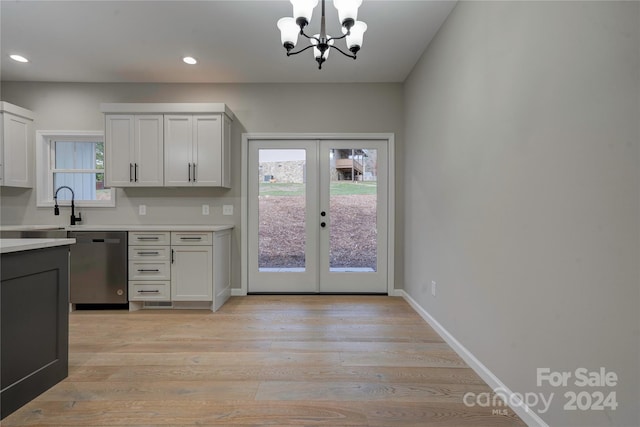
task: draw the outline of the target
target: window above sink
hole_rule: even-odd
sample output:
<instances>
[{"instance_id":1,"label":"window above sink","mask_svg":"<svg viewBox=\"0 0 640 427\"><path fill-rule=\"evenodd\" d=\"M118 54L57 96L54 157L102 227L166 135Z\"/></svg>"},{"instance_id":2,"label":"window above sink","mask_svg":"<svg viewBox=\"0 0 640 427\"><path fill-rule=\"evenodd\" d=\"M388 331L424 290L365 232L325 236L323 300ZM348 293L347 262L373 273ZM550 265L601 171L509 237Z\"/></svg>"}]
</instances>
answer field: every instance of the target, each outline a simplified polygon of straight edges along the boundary
<instances>
[{"instance_id":1,"label":"window above sink","mask_svg":"<svg viewBox=\"0 0 640 427\"><path fill-rule=\"evenodd\" d=\"M54 205L53 197L56 189L62 186L67 186L73 189L75 196L75 206L80 207L115 207L115 189L104 187L105 178L104 133L100 131L36 131L37 207L49 207ZM70 205L71 193L67 191L61 191L58 195L58 203L62 206Z\"/></svg>"}]
</instances>

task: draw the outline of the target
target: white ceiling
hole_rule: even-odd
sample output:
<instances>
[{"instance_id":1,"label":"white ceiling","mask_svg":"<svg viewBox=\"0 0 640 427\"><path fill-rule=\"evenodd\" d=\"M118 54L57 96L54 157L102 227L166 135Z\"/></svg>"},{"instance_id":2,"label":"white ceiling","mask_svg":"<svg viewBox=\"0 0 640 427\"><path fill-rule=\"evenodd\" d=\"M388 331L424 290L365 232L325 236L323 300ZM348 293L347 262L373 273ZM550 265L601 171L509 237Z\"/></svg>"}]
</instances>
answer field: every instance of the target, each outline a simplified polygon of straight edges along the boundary
<instances>
[{"instance_id":1,"label":"white ceiling","mask_svg":"<svg viewBox=\"0 0 640 427\"><path fill-rule=\"evenodd\" d=\"M456 1L396 0L365 0L359 11L359 18L369 25L356 62L333 50L322 70L318 70L310 50L296 56L286 57L276 25L278 18L293 15L290 1L210 0L206 1L30 1L0 0L0 18L1 80L6 81L108 82L210 82L214 83L259 82L403 82L454 6ZM326 4L328 33L340 34L337 13L330 0ZM319 32L320 10L317 6L310 27L314 34ZM15 52L31 59L28 64L17 63L7 57ZM188 66L180 59L188 54L200 60L196 66ZM306 46L306 40L300 38L297 48ZM345 42L341 40L335 43L343 49Z\"/></svg>"}]
</instances>

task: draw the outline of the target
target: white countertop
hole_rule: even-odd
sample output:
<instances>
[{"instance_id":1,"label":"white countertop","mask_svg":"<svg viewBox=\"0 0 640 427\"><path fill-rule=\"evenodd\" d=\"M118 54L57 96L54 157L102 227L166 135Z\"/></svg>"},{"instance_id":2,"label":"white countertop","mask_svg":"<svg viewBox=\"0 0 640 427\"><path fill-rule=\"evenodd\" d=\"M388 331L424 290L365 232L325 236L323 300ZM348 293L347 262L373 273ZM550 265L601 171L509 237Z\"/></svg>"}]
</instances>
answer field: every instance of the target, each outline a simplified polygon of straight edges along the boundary
<instances>
[{"instance_id":1,"label":"white countertop","mask_svg":"<svg viewBox=\"0 0 640 427\"><path fill-rule=\"evenodd\" d=\"M233 225L172 225L167 225L82 225L68 226L65 228L69 231L200 231L205 232L209 231L213 232L226 230L235 228Z\"/></svg>"},{"instance_id":2,"label":"white countertop","mask_svg":"<svg viewBox=\"0 0 640 427\"><path fill-rule=\"evenodd\" d=\"M52 230L61 230L66 228L64 226L52 225L17 225L11 226L1 225L0 230L7 231L29 231Z\"/></svg>"},{"instance_id":3,"label":"white countertop","mask_svg":"<svg viewBox=\"0 0 640 427\"><path fill-rule=\"evenodd\" d=\"M65 229L69 231L201 231L205 232L209 231L213 232L233 229L235 225L173 225L169 224L163 225L149 225L124 224L120 225L83 225L67 226L45 225L34 225L0 226L0 230L13 231L38 230L46 230Z\"/></svg>"},{"instance_id":4,"label":"white countertop","mask_svg":"<svg viewBox=\"0 0 640 427\"><path fill-rule=\"evenodd\" d=\"M9 253L37 249L75 244L76 240L67 238L61 239L46 239L30 238L28 239L0 239L0 253L4 254Z\"/></svg>"}]
</instances>

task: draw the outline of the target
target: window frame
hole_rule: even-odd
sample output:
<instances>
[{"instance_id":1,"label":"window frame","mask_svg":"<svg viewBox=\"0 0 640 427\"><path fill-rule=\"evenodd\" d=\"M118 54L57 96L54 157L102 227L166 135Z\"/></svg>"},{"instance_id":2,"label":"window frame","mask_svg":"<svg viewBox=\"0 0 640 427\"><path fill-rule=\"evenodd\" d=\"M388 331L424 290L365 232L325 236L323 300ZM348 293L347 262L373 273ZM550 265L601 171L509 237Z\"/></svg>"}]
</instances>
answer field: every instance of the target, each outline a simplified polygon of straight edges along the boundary
<instances>
[{"instance_id":1,"label":"window frame","mask_svg":"<svg viewBox=\"0 0 640 427\"><path fill-rule=\"evenodd\" d=\"M53 142L61 140L67 142L102 142L106 144L103 131L46 131L38 130L36 133L36 185L37 207L54 207L53 192L53 178L54 168L52 168L54 157L52 150ZM114 187L111 187L111 200L95 200L91 201L83 200L74 200L75 207L110 208L116 207L116 192ZM58 206L70 206L70 200L59 200ZM106 173L106 164L107 160L105 157L105 170L99 173ZM62 172L65 170L56 170L56 172Z\"/></svg>"}]
</instances>

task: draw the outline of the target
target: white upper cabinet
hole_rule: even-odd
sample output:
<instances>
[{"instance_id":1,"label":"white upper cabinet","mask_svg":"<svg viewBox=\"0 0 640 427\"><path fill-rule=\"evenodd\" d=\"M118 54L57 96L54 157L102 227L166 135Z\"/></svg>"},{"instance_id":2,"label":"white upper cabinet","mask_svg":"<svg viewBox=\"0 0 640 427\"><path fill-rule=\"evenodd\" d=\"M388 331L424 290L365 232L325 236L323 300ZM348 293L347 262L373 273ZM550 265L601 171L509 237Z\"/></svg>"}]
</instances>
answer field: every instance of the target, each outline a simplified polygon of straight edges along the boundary
<instances>
[{"instance_id":1,"label":"white upper cabinet","mask_svg":"<svg viewBox=\"0 0 640 427\"><path fill-rule=\"evenodd\" d=\"M231 127L233 115L224 104L102 104L101 108L106 117L107 185L119 187L138 186L193 187L199 186L216 187L230 187L230 153Z\"/></svg>"},{"instance_id":2,"label":"white upper cabinet","mask_svg":"<svg viewBox=\"0 0 640 427\"><path fill-rule=\"evenodd\" d=\"M165 171L165 186L203 186L228 187L230 182L224 180L225 157L223 131L223 117L220 113L213 115L165 115Z\"/></svg>"},{"instance_id":3,"label":"white upper cabinet","mask_svg":"<svg viewBox=\"0 0 640 427\"><path fill-rule=\"evenodd\" d=\"M106 186L125 187L162 186L164 181L163 167L164 157L163 115L127 114L106 114L105 119L106 161Z\"/></svg>"},{"instance_id":4,"label":"white upper cabinet","mask_svg":"<svg viewBox=\"0 0 640 427\"><path fill-rule=\"evenodd\" d=\"M0 185L5 186L32 188L33 184L34 143L33 112L6 102L0 102Z\"/></svg>"},{"instance_id":5,"label":"white upper cabinet","mask_svg":"<svg viewBox=\"0 0 640 427\"><path fill-rule=\"evenodd\" d=\"M164 183L167 186L191 186L193 170L192 162L193 158L192 152L193 142L193 120L192 116L182 115L166 115L164 123L166 140L165 165L166 173Z\"/></svg>"}]
</instances>

